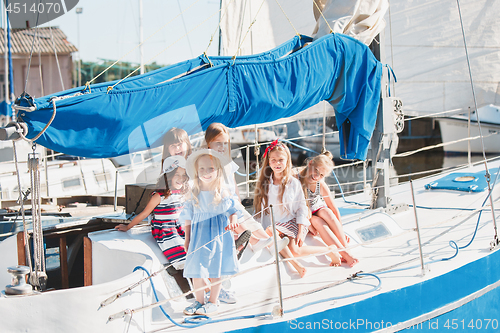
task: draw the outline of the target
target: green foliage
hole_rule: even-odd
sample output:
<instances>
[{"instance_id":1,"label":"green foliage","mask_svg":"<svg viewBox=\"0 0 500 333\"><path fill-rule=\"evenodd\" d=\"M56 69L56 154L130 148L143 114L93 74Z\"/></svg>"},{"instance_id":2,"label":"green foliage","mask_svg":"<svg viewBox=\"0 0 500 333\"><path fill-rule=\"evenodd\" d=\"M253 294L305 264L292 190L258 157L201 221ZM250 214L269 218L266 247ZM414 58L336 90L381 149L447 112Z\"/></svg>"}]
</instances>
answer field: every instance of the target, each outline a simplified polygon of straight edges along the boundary
<instances>
[{"instance_id":1,"label":"green foliage","mask_svg":"<svg viewBox=\"0 0 500 333\"><path fill-rule=\"evenodd\" d=\"M128 62L119 62L98 77L91 83L93 84L118 80L124 78L132 72L131 76L139 75L139 64ZM85 83L90 81L114 63L114 61L102 59L102 61L96 62L86 62L82 61L81 66L81 85L85 85ZM78 86L78 62L74 62L73 67L73 86ZM145 71L146 73L160 68L165 66L153 62L153 63L145 65ZM136 71L132 73L135 69Z\"/></svg>"}]
</instances>

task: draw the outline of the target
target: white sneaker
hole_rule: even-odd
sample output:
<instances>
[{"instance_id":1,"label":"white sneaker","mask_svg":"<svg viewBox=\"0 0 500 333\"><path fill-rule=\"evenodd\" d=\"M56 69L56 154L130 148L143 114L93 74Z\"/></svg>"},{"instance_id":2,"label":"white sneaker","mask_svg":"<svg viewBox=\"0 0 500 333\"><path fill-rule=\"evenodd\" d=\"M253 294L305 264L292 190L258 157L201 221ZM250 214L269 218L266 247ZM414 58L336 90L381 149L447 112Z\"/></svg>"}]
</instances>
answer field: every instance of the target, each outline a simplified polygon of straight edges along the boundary
<instances>
[{"instance_id":1,"label":"white sneaker","mask_svg":"<svg viewBox=\"0 0 500 333\"><path fill-rule=\"evenodd\" d=\"M285 237L277 241L278 245L278 253L282 251L288 244L289 242L289 238L287 237ZM273 254L275 253L274 248L274 240L268 248L268 249L272 255Z\"/></svg>"},{"instance_id":2,"label":"white sneaker","mask_svg":"<svg viewBox=\"0 0 500 333\"><path fill-rule=\"evenodd\" d=\"M233 304L237 302L237 300L234 294L234 292L225 290L224 288L221 288L221 290L219 294L218 300L225 303L229 304Z\"/></svg>"},{"instance_id":3,"label":"white sneaker","mask_svg":"<svg viewBox=\"0 0 500 333\"><path fill-rule=\"evenodd\" d=\"M217 302L221 302L229 304L233 304L237 302L237 300L234 294L234 292L230 291L226 291L226 290L222 288L220 292L218 297ZM205 295L205 302L209 302L208 301L210 297L210 291L208 291Z\"/></svg>"},{"instance_id":4,"label":"white sneaker","mask_svg":"<svg viewBox=\"0 0 500 333\"><path fill-rule=\"evenodd\" d=\"M200 315L204 315L209 316L217 313L218 311L218 307L217 305L210 302L207 302L196 310L195 314Z\"/></svg>"},{"instance_id":5,"label":"white sneaker","mask_svg":"<svg viewBox=\"0 0 500 333\"><path fill-rule=\"evenodd\" d=\"M198 309L202 307L202 304L196 301L194 303L184 309L183 313L187 315L194 315Z\"/></svg>"},{"instance_id":6,"label":"white sneaker","mask_svg":"<svg viewBox=\"0 0 500 333\"><path fill-rule=\"evenodd\" d=\"M251 245L252 249L253 252L255 253L272 244L274 238L270 237L266 239L259 239L257 243L255 245Z\"/></svg>"}]
</instances>

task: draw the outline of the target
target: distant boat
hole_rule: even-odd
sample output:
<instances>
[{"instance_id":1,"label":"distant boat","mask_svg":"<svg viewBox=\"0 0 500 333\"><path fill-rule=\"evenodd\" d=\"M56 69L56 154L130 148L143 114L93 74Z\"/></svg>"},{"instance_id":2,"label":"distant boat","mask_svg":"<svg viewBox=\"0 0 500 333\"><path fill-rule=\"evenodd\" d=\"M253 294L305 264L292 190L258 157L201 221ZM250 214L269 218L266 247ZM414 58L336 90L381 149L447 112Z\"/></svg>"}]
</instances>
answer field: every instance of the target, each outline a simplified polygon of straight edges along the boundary
<instances>
[{"instance_id":1,"label":"distant boat","mask_svg":"<svg viewBox=\"0 0 500 333\"><path fill-rule=\"evenodd\" d=\"M116 169L109 159L83 159L70 161L64 160L47 161L47 173L44 172L43 165L41 165L41 182L40 186L41 195L45 197L49 196L54 198L61 197L66 197L78 195L104 195L113 196L115 188ZM2 200L12 200L14 203L19 197L19 190L16 170L14 162L0 164L0 194ZM30 176L26 163L19 163L19 169L22 191L24 192L31 187ZM118 186L123 189L124 185L118 175Z\"/></svg>"},{"instance_id":2,"label":"distant boat","mask_svg":"<svg viewBox=\"0 0 500 333\"><path fill-rule=\"evenodd\" d=\"M436 118L440 126L442 141L445 143L456 141L467 137L476 138L470 141L470 147L471 153L482 153L482 143L479 137L479 125L477 120L479 115L481 130L483 136L484 150L486 154L496 153L500 153L500 106L490 105L478 108L478 112L472 112L470 119L470 136L469 133L468 116L464 115L449 117L444 117ZM442 146L445 153L458 153L463 154L469 152L469 141L463 141Z\"/></svg>"}]
</instances>

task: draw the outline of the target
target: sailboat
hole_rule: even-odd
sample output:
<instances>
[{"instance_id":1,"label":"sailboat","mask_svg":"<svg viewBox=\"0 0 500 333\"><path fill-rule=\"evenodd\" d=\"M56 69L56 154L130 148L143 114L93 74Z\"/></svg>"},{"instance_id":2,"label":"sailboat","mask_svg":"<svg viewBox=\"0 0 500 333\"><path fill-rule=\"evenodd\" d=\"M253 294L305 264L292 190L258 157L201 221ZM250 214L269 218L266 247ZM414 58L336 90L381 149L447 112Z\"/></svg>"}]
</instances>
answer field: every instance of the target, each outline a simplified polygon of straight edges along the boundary
<instances>
[{"instance_id":1,"label":"sailboat","mask_svg":"<svg viewBox=\"0 0 500 333\"><path fill-rule=\"evenodd\" d=\"M76 147L79 137L65 142L65 129L57 117L43 130L55 110L61 110L63 120L81 104L90 106L92 120L73 124L80 133L87 134L87 126L104 126L105 113L98 112L105 100L132 99L162 92L163 87L194 84L189 79L214 77L211 82L224 82L244 71L248 80L238 81L250 90L260 82L251 70L266 71L258 62L278 67L270 82L284 82L287 89L294 90L297 77L289 76L294 67L284 68L286 63L293 63L299 56L308 57L318 49L323 60L347 50L343 60L371 71L338 66L349 89L336 96L337 88L320 93L312 86L293 93L316 96L305 100L276 98L275 104L242 90L230 90L229 99L225 84L216 87L222 90L219 106L210 114L193 98L182 104L167 100L170 119L187 122L187 131L203 130L209 121L221 121L230 126L267 121L288 115L283 105L294 112L321 98L333 101L346 97L346 103L335 104L342 143L348 158L371 157L377 181L372 183L376 188L370 197L360 193L337 202L343 217L344 230L350 238L349 249L361 261L353 267L330 268L324 255L301 259L309 272L302 278L292 271L287 262L266 251L245 251L240 262L240 273L224 278L224 286L236 292L237 304L221 304L219 314L210 318L193 318L182 316L182 309L192 302L185 297L191 293L176 285L178 275L166 273L168 263L152 237L148 226L139 226L126 233L108 230L90 233L84 241L85 257L84 287L14 296L1 294L0 311L7 319L2 326L7 331L43 330L47 326L52 331L139 332L192 330L201 331L251 331L336 330L370 332L375 331L391 332L406 329L444 330L497 330L500 276L495 204L500 194L498 184L500 159L491 159L409 182L389 186L388 174L382 169L390 164L390 139L397 130L394 113L397 105L388 95L387 73L364 44L334 32L316 39L300 36L268 52L238 59L211 57L212 68L204 56L172 67L126 81L121 89L114 83L71 90L58 95L32 100L24 95L19 111L28 128L27 137L39 136L43 143L87 155L117 155L154 146L161 136L149 125L151 120L164 120L156 114L119 128L125 132L120 141L110 141L110 147ZM20 244L15 236L0 243L0 272L17 262ZM15 275L12 281L0 274L0 285L10 283L24 290L23 268L15 267L9 270ZM110 127L127 121L132 115L126 105L112 110L113 116L125 118L118 122L106 119ZM374 114L348 113L345 108L358 106L352 100L363 101L361 108ZM255 121L253 100L245 101L247 95L257 99L255 104L267 111ZM188 116L199 115L198 125L182 117L189 110ZM309 235L305 242L314 244L320 241ZM352 124L357 115L363 118L361 124ZM367 84L366 74L375 78L372 84ZM356 51L349 54L348 45L354 45ZM299 67L317 65L302 61ZM122 146L124 138L135 145ZM280 96L289 92L280 86Z\"/></svg>"}]
</instances>

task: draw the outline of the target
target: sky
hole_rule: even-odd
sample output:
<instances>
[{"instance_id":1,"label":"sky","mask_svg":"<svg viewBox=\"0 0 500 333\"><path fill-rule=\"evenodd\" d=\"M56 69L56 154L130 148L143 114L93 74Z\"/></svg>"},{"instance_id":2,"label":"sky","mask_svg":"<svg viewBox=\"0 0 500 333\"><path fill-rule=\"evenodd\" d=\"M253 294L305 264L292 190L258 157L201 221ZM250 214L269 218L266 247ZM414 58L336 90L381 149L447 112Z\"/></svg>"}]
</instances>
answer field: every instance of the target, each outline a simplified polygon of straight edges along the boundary
<instances>
[{"instance_id":1,"label":"sky","mask_svg":"<svg viewBox=\"0 0 500 333\"><path fill-rule=\"evenodd\" d=\"M80 0L77 6L65 14L41 26L58 26L67 35L67 39L80 50L80 56L83 61L117 60L124 57L123 61L140 63L140 52L138 47L133 50L139 43L139 0ZM217 30L219 17L220 0L143 0L143 21L144 39L151 38L144 43L144 62L147 64L155 61L159 64L166 65L175 63L198 56L207 50L211 36ZM216 32L212 44L206 53L213 55L217 54L218 46L218 32ZM76 7L83 8L81 14L76 13ZM186 38L185 33L192 30ZM181 16L181 8L185 11ZM79 54L75 54L75 60Z\"/></svg>"}]
</instances>

